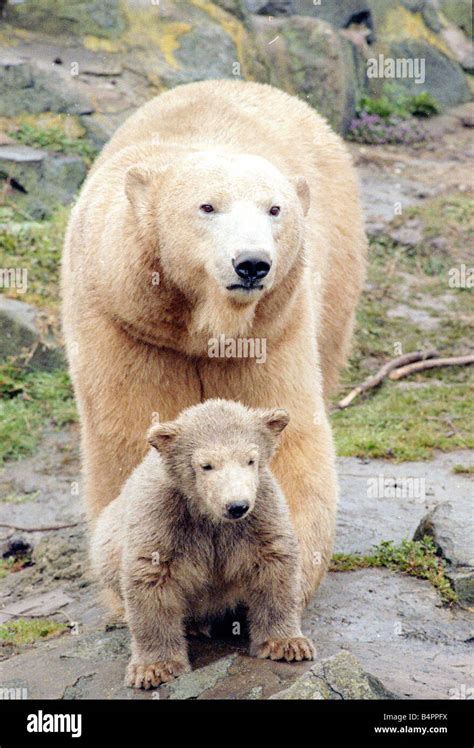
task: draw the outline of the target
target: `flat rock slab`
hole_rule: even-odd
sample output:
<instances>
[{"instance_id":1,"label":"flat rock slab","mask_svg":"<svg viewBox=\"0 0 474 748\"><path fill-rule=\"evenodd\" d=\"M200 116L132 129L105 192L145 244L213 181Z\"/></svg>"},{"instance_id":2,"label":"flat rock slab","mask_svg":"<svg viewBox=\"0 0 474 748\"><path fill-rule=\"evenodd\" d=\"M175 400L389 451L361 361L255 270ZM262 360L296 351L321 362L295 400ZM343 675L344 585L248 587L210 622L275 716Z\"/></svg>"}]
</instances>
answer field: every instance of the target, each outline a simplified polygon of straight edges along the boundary
<instances>
[{"instance_id":1,"label":"flat rock slab","mask_svg":"<svg viewBox=\"0 0 474 748\"><path fill-rule=\"evenodd\" d=\"M473 659L470 642L474 634L473 616L469 612L455 607L451 609L442 605L437 591L426 581L382 569L364 569L359 571L328 574L318 593L305 612L303 618L303 629L316 643L318 654L324 658L345 649L355 655L365 670L380 679L386 688L406 698L450 698L453 689L464 683L471 684Z\"/></svg>"},{"instance_id":2,"label":"flat rock slab","mask_svg":"<svg viewBox=\"0 0 474 748\"><path fill-rule=\"evenodd\" d=\"M338 469L341 491L336 533L335 552L368 554L375 545L384 540L392 540L397 543L413 537L421 520L437 505L449 501L464 520L466 525L470 522L472 533L472 480L464 475L453 473L453 467L457 464L468 465L472 463L472 455L467 449L438 455L435 460L397 463L380 460L365 461L354 458L338 458Z\"/></svg>"},{"instance_id":3,"label":"flat rock slab","mask_svg":"<svg viewBox=\"0 0 474 748\"><path fill-rule=\"evenodd\" d=\"M36 595L26 597L11 605L3 607L0 611L0 624L7 622L16 617L47 617L55 613L63 607L72 602L73 598L68 595L61 589L58 589Z\"/></svg>"},{"instance_id":4,"label":"flat rock slab","mask_svg":"<svg viewBox=\"0 0 474 748\"><path fill-rule=\"evenodd\" d=\"M29 162L39 162L48 156L46 152L27 146L14 144L16 145L2 145L0 148L0 161L6 161L18 163Z\"/></svg>"}]
</instances>

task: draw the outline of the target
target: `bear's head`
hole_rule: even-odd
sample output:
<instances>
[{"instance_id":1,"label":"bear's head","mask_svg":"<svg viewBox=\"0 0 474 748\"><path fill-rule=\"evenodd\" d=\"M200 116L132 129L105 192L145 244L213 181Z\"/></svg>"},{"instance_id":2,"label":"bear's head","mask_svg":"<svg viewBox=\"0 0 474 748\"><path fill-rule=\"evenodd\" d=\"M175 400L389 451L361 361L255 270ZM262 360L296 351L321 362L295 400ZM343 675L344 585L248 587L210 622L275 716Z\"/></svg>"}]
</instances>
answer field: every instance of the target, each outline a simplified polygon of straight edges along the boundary
<instances>
[{"instance_id":1,"label":"bear's head","mask_svg":"<svg viewBox=\"0 0 474 748\"><path fill-rule=\"evenodd\" d=\"M240 331L244 330L259 301L286 278L303 246L304 219L309 207L309 188L304 177L287 177L272 164L260 156L228 153L224 151L197 151L175 156L165 167L148 163L134 165L127 170L125 190L144 241L154 240L163 277L193 303L195 331L234 333L226 325L226 320L241 317Z\"/></svg>"},{"instance_id":2,"label":"bear's head","mask_svg":"<svg viewBox=\"0 0 474 748\"><path fill-rule=\"evenodd\" d=\"M148 441L160 454L177 488L189 501L191 511L205 516L213 522L234 521L247 516L252 512L257 498L262 469L267 465L276 447L279 435L290 421L286 411L281 409L250 409L236 402L214 399L187 409L174 421L153 424L148 433Z\"/></svg>"}]
</instances>

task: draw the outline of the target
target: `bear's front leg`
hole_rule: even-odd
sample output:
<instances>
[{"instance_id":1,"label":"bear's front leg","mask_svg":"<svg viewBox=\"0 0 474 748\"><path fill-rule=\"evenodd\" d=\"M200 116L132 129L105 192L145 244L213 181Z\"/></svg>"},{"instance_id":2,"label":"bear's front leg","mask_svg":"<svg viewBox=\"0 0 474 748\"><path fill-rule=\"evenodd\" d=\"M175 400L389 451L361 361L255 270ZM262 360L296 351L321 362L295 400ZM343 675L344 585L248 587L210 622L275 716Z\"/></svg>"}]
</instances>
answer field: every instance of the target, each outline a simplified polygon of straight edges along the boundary
<instances>
[{"instance_id":1,"label":"bear's front leg","mask_svg":"<svg viewBox=\"0 0 474 748\"><path fill-rule=\"evenodd\" d=\"M144 558L138 560L126 571L123 581L123 589L127 619L132 637L132 656L126 672L125 686L148 689L156 687L190 670L183 621L184 606L181 591L170 576L170 565L166 562L161 562L155 566L151 561Z\"/></svg>"},{"instance_id":2,"label":"bear's front leg","mask_svg":"<svg viewBox=\"0 0 474 748\"><path fill-rule=\"evenodd\" d=\"M302 592L301 601L303 608L323 579L330 563L334 537L338 492L334 452L329 424L321 408L315 415L315 423L294 417L282 435L281 445L272 463L272 467L286 498L290 511L295 532L299 542L302 562Z\"/></svg>"},{"instance_id":3,"label":"bear's front leg","mask_svg":"<svg viewBox=\"0 0 474 748\"><path fill-rule=\"evenodd\" d=\"M250 651L253 656L275 660L298 661L315 659L315 652L312 642L301 633L299 609L301 596L299 564L296 557L284 550L280 553L276 550L266 554L256 568L255 576L249 581L248 614L250 630L251 647Z\"/></svg>"}]
</instances>

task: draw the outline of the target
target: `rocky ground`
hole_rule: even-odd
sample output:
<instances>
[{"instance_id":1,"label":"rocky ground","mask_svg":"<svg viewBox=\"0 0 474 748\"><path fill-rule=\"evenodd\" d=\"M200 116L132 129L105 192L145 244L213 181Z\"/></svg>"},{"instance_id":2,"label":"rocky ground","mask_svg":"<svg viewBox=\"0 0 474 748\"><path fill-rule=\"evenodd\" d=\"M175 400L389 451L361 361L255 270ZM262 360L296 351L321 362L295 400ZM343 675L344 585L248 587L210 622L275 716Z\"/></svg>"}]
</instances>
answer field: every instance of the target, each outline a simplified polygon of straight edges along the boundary
<instances>
[{"instance_id":1,"label":"rocky ground","mask_svg":"<svg viewBox=\"0 0 474 748\"><path fill-rule=\"evenodd\" d=\"M277 694L287 698L453 698L469 689L473 677L470 649L473 634L472 621L465 605L445 606L431 583L386 569L372 568L330 573L304 615L303 630L317 642L317 664L284 664L249 659L246 640L223 629L215 639L190 639L193 672L159 691L159 698L267 698ZM26 533L3 530L2 553L21 541L30 545L31 565L4 578L0 592L0 624L17 618L55 621L60 625L53 635L29 645L6 640L2 646L1 681L2 688L27 688L28 698L157 698L153 694L132 692L121 685L129 650L128 632L122 625L108 622L99 601L98 589L88 576L85 530L80 502L73 490L79 474L76 428L48 434L35 456L8 465L1 477L3 490L18 498L0 503L0 521L22 527L41 527L78 522L76 527L48 533ZM341 497L336 548L341 553L368 553L373 545L388 537L396 541L413 537L419 524L436 505L451 505L457 517L440 525L443 545L449 543L453 570L459 562L465 574L472 574L473 560L464 558L465 549L459 524L469 523L472 493L469 476L452 474L453 464L469 465L470 452L459 451L424 462L393 464L349 458L340 458ZM424 496L411 498L367 498L367 480L382 474L400 481L407 475L425 480Z\"/></svg>"},{"instance_id":2,"label":"rocky ground","mask_svg":"<svg viewBox=\"0 0 474 748\"><path fill-rule=\"evenodd\" d=\"M38 223L0 225L6 264L31 264L28 294L7 293L0 298L0 329L7 344L4 356L24 346L32 352L27 364L41 373L23 376L1 369L0 390L7 398L0 430L0 606L0 687L30 698L230 699L302 698L325 699L378 698L473 698L472 608L474 604L472 478L473 459L468 370L457 369L390 383L333 418L338 450L341 499L333 569L304 614L303 629L317 643L317 662L293 665L249 659L245 637L233 635L229 624L212 639L190 639L193 672L154 693L136 693L122 686L129 648L128 632L120 623L108 621L88 572L86 528L81 502L78 433L59 351L48 344L57 324L57 263L67 213L43 227ZM167 23L154 32L141 14L139 2L123 4L138 10L124 21L114 2L92 4L88 17L67 1L59 19L49 13L46 0L37 1L34 13L21 2L8 8L6 31L0 29L0 92L6 109L0 111L0 178L3 162L16 177L11 185L20 210L42 219L54 197L68 203L95 152L130 111L153 94L185 80L226 76L237 58L246 77L267 80L309 98L341 131L354 112L354 99L347 93L357 87L368 27L359 21L370 16L378 38L400 45L399 35L410 31L412 44L429 44L445 78L441 91L436 75L426 87L443 97L444 113L425 122L430 137L415 146L349 144L359 173L372 249L369 275L360 310L354 353L341 387L344 393L402 348L403 352L434 345L447 355L472 351L470 289L448 284L450 269L471 265L468 199L472 193L473 109L466 101L469 62L451 24L463 28L464 19L445 16L439 30L429 2L386 3L343 2L321 19L296 17L298 2L272 2L273 21L258 1L191 2L184 18L177 3L162 3ZM419 562L402 542L432 536L437 577L419 578ZM38 141L38 131L61 130L60 152ZM398 549L396 563L382 562L388 540ZM42 528L70 524L60 530L26 532L15 528ZM359 10L352 19L343 14L357 4ZM452 13L450 2L439 2L445 14ZM331 49L331 69L321 65ZM450 38L450 64L443 58ZM10 221L8 201L1 212ZM19 142L21 132L33 145ZM346 44L353 45L349 63Z\"/></svg>"}]
</instances>

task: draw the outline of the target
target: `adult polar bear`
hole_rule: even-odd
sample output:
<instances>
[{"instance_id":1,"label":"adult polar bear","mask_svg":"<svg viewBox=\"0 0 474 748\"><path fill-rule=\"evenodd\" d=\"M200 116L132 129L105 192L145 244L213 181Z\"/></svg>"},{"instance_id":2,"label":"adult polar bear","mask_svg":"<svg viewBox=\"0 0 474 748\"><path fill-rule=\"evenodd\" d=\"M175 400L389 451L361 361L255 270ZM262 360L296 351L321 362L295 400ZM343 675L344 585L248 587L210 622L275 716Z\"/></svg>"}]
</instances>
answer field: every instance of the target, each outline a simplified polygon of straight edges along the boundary
<instances>
[{"instance_id":1,"label":"adult polar bear","mask_svg":"<svg viewBox=\"0 0 474 748\"><path fill-rule=\"evenodd\" d=\"M251 407L285 407L292 417L272 466L286 495L303 552L305 600L318 585L330 560L335 521L337 490L332 439L324 404L345 359L364 273L366 246L355 173L342 141L307 104L272 87L254 83L219 80L184 85L152 99L124 123L104 149L87 180L71 216L65 243L62 274L64 332L82 428L82 451L86 499L91 520L115 496L146 450L144 435L155 411L162 420L173 420L182 409L211 397L238 400ZM209 340L221 337L263 339L267 343L265 364L250 358L210 358Z\"/></svg>"}]
</instances>

